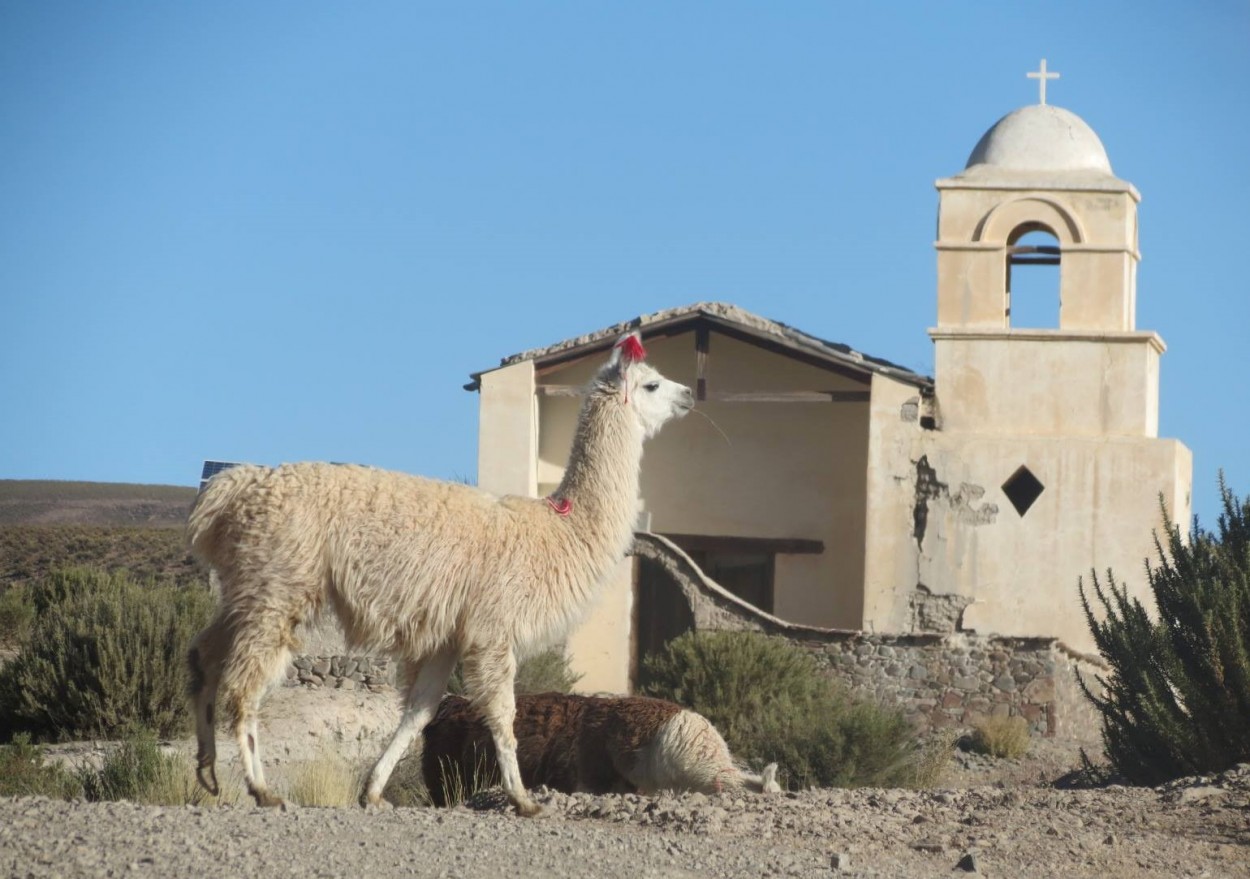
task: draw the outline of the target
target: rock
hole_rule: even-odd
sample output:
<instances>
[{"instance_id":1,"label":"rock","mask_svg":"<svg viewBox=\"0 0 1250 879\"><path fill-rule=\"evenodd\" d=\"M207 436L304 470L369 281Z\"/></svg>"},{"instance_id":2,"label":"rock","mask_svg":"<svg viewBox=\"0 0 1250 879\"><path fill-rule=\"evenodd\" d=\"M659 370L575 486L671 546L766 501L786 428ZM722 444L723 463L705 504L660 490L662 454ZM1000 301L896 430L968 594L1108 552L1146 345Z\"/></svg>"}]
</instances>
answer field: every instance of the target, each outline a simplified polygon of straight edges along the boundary
<instances>
[{"instance_id":1,"label":"rock","mask_svg":"<svg viewBox=\"0 0 1250 879\"><path fill-rule=\"evenodd\" d=\"M974 852L967 852L961 858L954 868L964 872L975 873L979 872L976 858Z\"/></svg>"},{"instance_id":2,"label":"rock","mask_svg":"<svg viewBox=\"0 0 1250 879\"><path fill-rule=\"evenodd\" d=\"M835 870L846 870L850 869L850 858L848 853L836 852L831 855L831 867Z\"/></svg>"},{"instance_id":3,"label":"rock","mask_svg":"<svg viewBox=\"0 0 1250 879\"><path fill-rule=\"evenodd\" d=\"M1207 785L1185 788L1180 791L1176 801L1182 804L1188 804L1205 801L1213 797L1223 795L1224 791L1218 787Z\"/></svg>"},{"instance_id":4,"label":"rock","mask_svg":"<svg viewBox=\"0 0 1250 879\"><path fill-rule=\"evenodd\" d=\"M311 668L312 673L323 678L329 674L331 666L330 661L322 659L314 663Z\"/></svg>"}]
</instances>

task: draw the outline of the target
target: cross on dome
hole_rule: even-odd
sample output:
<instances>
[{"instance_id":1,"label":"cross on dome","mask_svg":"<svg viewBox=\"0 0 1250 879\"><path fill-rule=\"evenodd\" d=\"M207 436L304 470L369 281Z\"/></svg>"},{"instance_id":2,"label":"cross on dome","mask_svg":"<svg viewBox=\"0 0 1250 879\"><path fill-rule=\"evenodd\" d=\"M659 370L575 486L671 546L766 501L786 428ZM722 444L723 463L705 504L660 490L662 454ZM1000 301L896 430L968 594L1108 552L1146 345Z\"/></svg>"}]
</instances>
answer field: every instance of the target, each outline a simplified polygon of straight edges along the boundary
<instances>
[{"instance_id":1,"label":"cross on dome","mask_svg":"<svg viewBox=\"0 0 1250 879\"><path fill-rule=\"evenodd\" d=\"M1040 64L1040 70L1033 72L1027 72L1025 76L1039 80L1040 89L1039 104L1046 105L1046 90L1047 80L1060 78L1060 74L1055 72L1047 72L1046 59L1042 58Z\"/></svg>"}]
</instances>

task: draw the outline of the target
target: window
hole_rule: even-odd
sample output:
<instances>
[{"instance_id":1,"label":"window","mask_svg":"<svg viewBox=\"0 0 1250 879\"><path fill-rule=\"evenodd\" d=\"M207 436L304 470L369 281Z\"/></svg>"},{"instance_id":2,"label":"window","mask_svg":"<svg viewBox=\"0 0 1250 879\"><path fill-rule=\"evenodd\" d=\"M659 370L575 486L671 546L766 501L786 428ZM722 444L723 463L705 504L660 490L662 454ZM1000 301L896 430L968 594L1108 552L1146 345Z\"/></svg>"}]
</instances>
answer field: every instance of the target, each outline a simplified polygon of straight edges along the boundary
<instances>
[{"instance_id":1,"label":"window","mask_svg":"<svg viewBox=\"0 0 1250 879\"><path fill-rule=\"evenodd\" d=\"M1001 488L1019 515L1023 517L1045 489L1041 482L1025 465L1021 465L1006 481Z\"/></svg>"}]
</instances>

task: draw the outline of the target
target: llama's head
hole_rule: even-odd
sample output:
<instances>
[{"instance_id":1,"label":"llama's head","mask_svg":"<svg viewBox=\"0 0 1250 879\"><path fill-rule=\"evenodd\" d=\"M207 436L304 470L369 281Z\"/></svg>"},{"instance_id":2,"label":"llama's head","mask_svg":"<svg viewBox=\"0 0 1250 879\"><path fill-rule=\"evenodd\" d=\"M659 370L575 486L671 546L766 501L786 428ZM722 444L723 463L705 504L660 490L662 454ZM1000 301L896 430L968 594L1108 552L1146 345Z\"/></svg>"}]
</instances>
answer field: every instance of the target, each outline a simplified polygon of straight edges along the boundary
<instances>
[{"instance_id":1,"label":"llama's head","mask_svg":"<svg viewBox=\"0 0 1250 879\"><path fill-rule=\"evenodd\" d=\"M689 387L665 378L655 369L644 362L646 354L636 331L622 337L614 347L610 358L597 376L596 383L600 388L619 396L622 404L629 407L636 415L646 438L652 437L670 418L682 416L694 406L694 395Z\"/></svg>"}]
</instances>

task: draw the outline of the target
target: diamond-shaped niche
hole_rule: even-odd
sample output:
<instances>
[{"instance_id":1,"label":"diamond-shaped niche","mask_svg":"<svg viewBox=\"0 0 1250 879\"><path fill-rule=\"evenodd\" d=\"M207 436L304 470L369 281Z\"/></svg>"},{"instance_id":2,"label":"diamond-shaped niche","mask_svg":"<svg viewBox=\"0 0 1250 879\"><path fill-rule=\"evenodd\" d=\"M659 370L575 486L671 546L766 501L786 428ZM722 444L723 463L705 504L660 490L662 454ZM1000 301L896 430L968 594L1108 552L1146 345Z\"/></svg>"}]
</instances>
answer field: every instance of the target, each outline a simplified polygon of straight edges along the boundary
<instances>
[{"instance_id":1,"label":"diamond-shaped niche","mask_svg":"<svg viewBox=\"0 0 1250 879\"><path fill-rule=\"evenodd\" d=\"M1044 485L1026 466L1022 465L1002 484L1001 488L1020 516L1024 516L1044 490Z\"/></svg>"}]
</instances>

